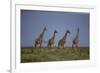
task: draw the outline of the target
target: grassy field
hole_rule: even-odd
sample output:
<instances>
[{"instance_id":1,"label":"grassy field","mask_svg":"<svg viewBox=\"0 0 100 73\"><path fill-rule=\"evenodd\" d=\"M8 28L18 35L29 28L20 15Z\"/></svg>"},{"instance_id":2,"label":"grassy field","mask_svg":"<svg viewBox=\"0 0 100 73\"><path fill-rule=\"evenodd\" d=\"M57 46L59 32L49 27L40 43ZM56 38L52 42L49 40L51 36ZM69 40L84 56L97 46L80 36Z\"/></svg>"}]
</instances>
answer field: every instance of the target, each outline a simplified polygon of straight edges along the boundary
<instances>
[{"instance_id":1,"label":"grassy field","mask_svg":"<svg viewBox=\"0 0 100 73\"><path fill-rule=\"evenodd\" d=\"M22 47L21 50L21 63L36 62L41 62L56 61L63 61L78 60L88 60L89 58L89 47L85 47L73 48L69 47L65 48L56 48L58 47L53 48L41 47L43 48L36 47L38 48L30 47Z\"/></svg>"}]
</instances>

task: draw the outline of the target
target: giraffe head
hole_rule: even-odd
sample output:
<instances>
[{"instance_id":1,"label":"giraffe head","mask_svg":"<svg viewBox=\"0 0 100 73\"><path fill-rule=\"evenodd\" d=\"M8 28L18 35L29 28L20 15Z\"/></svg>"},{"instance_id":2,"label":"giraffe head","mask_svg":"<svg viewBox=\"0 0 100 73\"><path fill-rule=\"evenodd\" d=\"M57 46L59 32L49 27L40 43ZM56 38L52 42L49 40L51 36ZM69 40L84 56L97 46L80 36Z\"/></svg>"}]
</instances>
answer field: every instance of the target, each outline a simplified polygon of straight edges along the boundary
<instances>
[{"instance_id":1,"label":"giraffe head","mask_svg":"<svg viewBox=\"0 0 100 73\"><path fill-rule=\"evenodd\" d=\"M77 28L77 32L79 32L79 28Z\"/></svg>"},{"instance_id":2,"label":"giraffe head","mask_svg":"<svg viewBox=\"0 0 100 73\"><path fill-rule=\"evenodd\" d=\"M70 34L70 31L69 30L65 31Z\"/></svg>"},{"instance_id":3,"label":"giraffe head","mask_svg":"<svg viewBox=\"0 0 100 73\"><path fill-rule=\"evenodd\" d=\"M55 29L54 33L58 33Z\"/></svg>"},{"instance_id":4,"label":"giraffe head","mask_svg":"<svg viewBox=\"0 0 100 73\"><path fill-rule=\"evenodd\" d=\"M45 26L44 28L45 32L47 29Z\"/></svg>"}]
</instances>

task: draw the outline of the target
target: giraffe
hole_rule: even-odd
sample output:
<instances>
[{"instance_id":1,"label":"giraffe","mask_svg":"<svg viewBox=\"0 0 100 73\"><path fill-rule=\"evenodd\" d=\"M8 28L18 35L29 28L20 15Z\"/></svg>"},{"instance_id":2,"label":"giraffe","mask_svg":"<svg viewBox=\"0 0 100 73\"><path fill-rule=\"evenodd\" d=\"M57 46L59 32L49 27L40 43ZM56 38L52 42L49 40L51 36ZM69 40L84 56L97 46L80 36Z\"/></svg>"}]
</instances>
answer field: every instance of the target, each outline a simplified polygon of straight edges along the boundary
<instances>
[{"instance_id":1,"label":"giraffe","mask_svg":"<svg viewBox=\"0 0 100 73\"><path fill-rule=\"evenodd\" d=\"M70 32L71 31L67 30L64 35L59 41L58 44L58 48L63 47L63 49L66 42L67 34L70 34Z\"/></svg>"},{"instance_id":2,"label":"giraffe","mask_svg":"<svg viewBox=\"0 0 100 73\"><path fill-rule=\"evenodd\" d=\"M40 48L42 46L43 38L45 31L47 30L45 26L42 32L39 36L40 37L36 38L35 43L35 47L38 45L40 45Z\"/></svg>"},{"instance_id":3,"label":"giraffe","mask_svg":"<svg viewBox=\"0 0 100 73\"><path fill-rule=\"evenodd\" d=\"M55 41L54 43L56 33L59 33L55 30L52 37L48 40L48 42L47 46L50 47L54 47L55 43Z\"/></svg>"},{"instance_id":4,"label":"giraffe","mask_svg":"<svg viewBox=\"0 0 100 73\"><path fill-rule=\"evenodd\" d=\"M78 47L79 41L79 28L78 27L77 32L76 36L73 38L72 43L72 48Z\"/></svg>"}]
</instances>

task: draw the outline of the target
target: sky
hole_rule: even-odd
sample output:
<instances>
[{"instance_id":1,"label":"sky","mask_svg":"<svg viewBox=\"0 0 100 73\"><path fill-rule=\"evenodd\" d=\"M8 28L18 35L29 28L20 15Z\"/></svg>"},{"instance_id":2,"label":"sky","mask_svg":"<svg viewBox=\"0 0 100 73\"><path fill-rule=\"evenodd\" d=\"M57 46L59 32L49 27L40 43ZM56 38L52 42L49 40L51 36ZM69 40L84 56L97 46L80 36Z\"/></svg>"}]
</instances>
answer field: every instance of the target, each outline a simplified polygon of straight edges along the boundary
<instances>
[{"instance_id":1,"label":"sky","mask_svg":"<svg viewBox=\"0 0 100 73\"><path fill-rule=\"evenodd\" d=\"M33 46L35 42L35 39L39 36L45 26L47 29L47 31L45 33L43 39L44 37L45 42L42 43L42 46L46 46L49 38L52 37L54 30L57 30L58 33L56 34L55 41L56 46L58 42L63 36L67 29L68 30L72 33L71 34L67 36L66 43L67 46L71 46L72 44L72 40L75 35L76 37L77 29L78 28L80 29L79 34L79 44L80 46L84 46L89 47L89 13L71 12L63 12L49 11L45 11L29 10L21 10L21 47L26 47Z\"/></svg>"}]
</instances>

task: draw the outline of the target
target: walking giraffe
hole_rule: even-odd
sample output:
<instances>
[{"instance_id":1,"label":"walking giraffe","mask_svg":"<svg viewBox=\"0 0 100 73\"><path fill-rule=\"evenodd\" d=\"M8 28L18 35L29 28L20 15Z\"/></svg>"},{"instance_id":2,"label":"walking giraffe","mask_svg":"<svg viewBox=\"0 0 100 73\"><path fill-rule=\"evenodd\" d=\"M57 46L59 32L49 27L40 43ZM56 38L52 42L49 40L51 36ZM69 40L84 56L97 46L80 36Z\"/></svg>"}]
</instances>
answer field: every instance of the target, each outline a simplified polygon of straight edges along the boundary
<instances>
[{"instance_id":1,"label":"walking giraffe","mask_svg":"<svg viewBox=\"0 0 100 73\"><path fill-rule=\"evenodd\" d=\"M73 39L72 44L72 48L78 47L79 41L79 27L77 30L77 34L76 35Z\"/></svg>"},{"instance_id":2,"label":"walking giraffe","mask_svg":"<svg viewBox=\"0 0 100 73\"><path fill-rule=\"evenodd\" d=\"M43 38L45 31L47 30L46 27L45 27L40 35L35 41L35 47L38 45L40 45L40 48L42 46Z\"/></svg>"},{"instance_id":3,"label":"walking giraffe","mask_svg":"<svg viewBox=\"0 0 100 73\"><path fill-rule=\"evenodd\" d=\"M64 35L62 39L59 40L58 44L58 48L63 47L63 49L66 42L67 34L70 34L70 32L71 31L67 30Z\"/></svg>"},{"instance_id":4,"label":"walking giraffe","mask_svg":"<svg viewBox=\"0 0 100 73\"><path fill-rule=\"evenodd\" d=\"M48 42L47 46L50 47L54 47L55 43L55 41L54 43L56 33L59 33L55 30L52 37L48 40Z\"/></svg>"}]
</instances>

